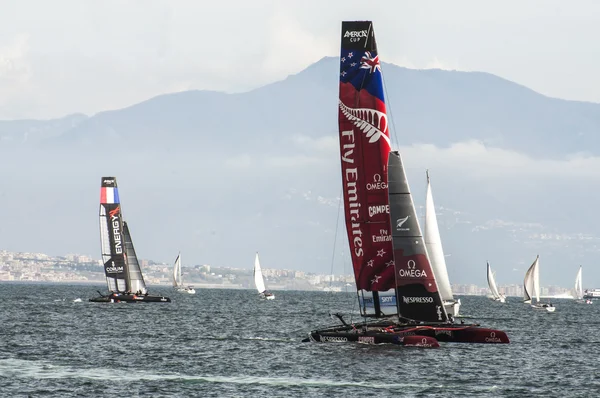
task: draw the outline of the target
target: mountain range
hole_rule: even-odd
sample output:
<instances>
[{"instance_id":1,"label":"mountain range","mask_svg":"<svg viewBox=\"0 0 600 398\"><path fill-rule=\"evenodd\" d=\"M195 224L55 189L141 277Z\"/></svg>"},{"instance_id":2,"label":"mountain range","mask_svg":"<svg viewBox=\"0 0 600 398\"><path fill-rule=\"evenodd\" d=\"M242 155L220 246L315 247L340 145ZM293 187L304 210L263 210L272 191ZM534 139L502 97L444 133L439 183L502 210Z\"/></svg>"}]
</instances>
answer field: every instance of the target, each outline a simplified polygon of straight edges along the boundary
<instances>
[{"instance_id":1,"label":"mountain range","mask_svg":"<svg viewBox=\"0 0 600 398\"><path fill-rule=\"evenodd\" d=\"M140 257L171 262L180 249L190 264L207 264L251 268L255 251L259 251L265 268L288 268L323 273L350 273L343 221L337 223L341 185L337 137L338 58L325 58L288 78L245 93L229 94L210 91L189 91L162 95L129 107L88 116L77 113L53 120L0 121L0 152L4 165L2 169L0 246L13 251L38 251L56 255L74 251L99 257L97 212L100 177L114 175L118 179L123 210ZM525 87L487 73L409 69L383 63L387 105L392 122L392 141L402 153L417 206L424 204L425 170L429 168L451 283L485 284L485 264L488 259L496 271L498 284L522 282L526 267L540 254L542 284L572 285L579 264L584 265L584 286L600 284L600 272L591 268L599 254L596 203L599 198L600 104L570 101L546 97Z\"/></svg>"}]
</instances>

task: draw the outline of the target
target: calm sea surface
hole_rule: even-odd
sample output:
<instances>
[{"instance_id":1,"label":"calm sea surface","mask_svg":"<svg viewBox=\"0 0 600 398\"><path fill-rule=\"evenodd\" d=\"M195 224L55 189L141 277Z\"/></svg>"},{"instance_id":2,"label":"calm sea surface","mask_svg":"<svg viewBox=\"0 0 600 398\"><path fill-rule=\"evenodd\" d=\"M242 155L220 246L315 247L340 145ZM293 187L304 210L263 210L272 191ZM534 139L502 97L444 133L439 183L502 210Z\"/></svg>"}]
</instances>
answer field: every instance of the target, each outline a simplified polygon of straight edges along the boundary
<instances>
[{"instance_id":1,"label":"calm sea surface","mask_svg":"<svg viewBox=\"0 0 600 398\"><path fill-rule=\"evenodd\" d=\"M152 289L152 294L163 293L174 299L171 304L90 304L87 299L96 295L96 287L85 286L0 283L0 397L188 397L481 397L591 397L600 395L600 373L597 369L600 358L600 301L588 306L565 300L555 300L556 312L535 311L515 298L503 305L481 297L463 297L461 311L483 325L505 330L511 340L510 345L489 345L442 343L439 349L404 348L386 345L382 346L300 343L310 329L331 324L328 311L352 311L355 297L349 293L277 292L275 301L260 300L251 290L198 290L196 295L177 293L166 287ZM73 303L74 298L82 298L83 302Z\"/></svg>"}]
</instances>

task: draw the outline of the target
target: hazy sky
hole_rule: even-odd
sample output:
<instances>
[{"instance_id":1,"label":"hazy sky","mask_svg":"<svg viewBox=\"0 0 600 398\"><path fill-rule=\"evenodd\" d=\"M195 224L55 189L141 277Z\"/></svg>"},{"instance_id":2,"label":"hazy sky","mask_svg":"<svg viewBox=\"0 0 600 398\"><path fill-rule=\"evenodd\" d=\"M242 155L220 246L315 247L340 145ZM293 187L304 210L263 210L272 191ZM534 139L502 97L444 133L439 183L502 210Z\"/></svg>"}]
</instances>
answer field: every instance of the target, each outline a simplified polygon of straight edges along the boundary
<instances>
[{"instance_id":1,"label":"hazy sky","mask_svg":"<svg viewBox=\"0 0 600 398\"><path fill-rule=\"evenodd\" d=\"M406 1L306 0L301 1L253 0L200 1L196 0L36 0L0 0L0 119L56 117L75 112L91 114L104 110L123 107L162 93L191 89L207 89L227 91L244 91L298 72L321 57L338 53L340 20L373 19L382 57L386 61L414 68L438 68L486 71L520 83L544 94L561 98L600 102L600 43L600 2L593 0L505 0L496 2L475 0Z\"/></svg>"}]
</instances>

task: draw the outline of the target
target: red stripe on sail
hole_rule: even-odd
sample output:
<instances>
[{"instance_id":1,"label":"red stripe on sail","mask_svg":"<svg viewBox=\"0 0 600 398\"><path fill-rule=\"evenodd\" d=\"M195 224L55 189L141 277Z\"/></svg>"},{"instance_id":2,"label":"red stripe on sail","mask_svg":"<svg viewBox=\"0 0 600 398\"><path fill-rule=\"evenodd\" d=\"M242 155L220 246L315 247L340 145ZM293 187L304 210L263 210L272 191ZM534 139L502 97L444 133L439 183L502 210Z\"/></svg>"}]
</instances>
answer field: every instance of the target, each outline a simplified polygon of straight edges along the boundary
<instances>
[{"instance_id":1,"label":"red stripe on sail","mask_svg":"<svg viewBox=\"0 0 600 398\"><path fill-rule=\"evenodd\" d=\"M106 187L101 187L101 194L100 203L103 204L107 203Z\"/></svg>"}]
</instances>

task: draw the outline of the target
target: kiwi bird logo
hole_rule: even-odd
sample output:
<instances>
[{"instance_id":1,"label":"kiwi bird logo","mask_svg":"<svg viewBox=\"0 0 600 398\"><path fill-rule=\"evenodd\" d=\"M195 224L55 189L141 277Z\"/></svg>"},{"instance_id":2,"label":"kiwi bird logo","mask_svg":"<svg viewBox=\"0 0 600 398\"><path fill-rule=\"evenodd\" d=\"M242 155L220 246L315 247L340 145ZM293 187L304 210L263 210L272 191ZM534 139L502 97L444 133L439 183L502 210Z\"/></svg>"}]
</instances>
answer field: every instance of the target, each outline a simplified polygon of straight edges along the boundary
<instances>
[{"instance_id":1,"label":"kiwi bird logo","mask_svg":"<svg viewBox=\"0 0 600 398\"><path fill-rule=\"evenodd\" d=\"M396 222L396 227L398 231L408 219L411 216L406 216L405 218L397 219Z\"/></svg>"}]
</instances>

